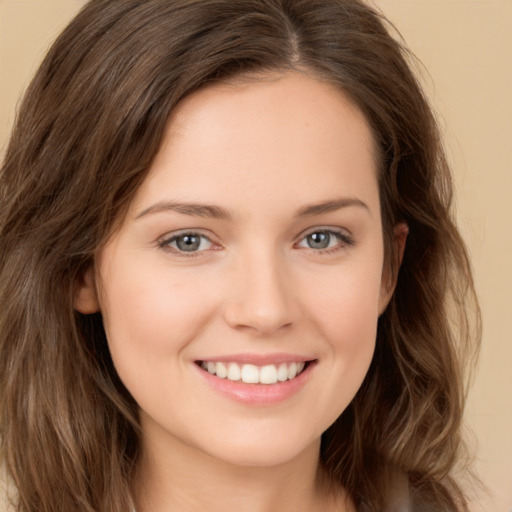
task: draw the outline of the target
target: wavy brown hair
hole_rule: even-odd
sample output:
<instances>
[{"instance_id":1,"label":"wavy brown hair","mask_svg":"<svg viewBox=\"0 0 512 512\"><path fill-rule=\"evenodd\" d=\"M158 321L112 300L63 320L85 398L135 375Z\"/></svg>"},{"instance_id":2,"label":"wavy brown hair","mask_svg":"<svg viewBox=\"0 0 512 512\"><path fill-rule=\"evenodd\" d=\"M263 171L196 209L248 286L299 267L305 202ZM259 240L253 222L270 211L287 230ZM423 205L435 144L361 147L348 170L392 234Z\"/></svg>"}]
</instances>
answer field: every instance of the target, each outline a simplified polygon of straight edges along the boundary
<instances>
[{"instance_id":1,"label":"wavy brown hair","mask_svg":"<svg viewBox=\"0 0 512 512\"><path fill-rule=\"evenodd\" d=\"M110 357L100 315L81 315L72 308L77 284L121 218L156 154L171 112L184 97L199 89L243 75L298 69L335 85L357 105L370 124L380 153L379 180L387 266L396 267L392 226L406 221L410 231L394 297L379 321L375 356L365 380L355 399L323 436L320 456L334 483L345 486L360 512L381 512L392 506L392 489L408 490L411 511L466 511L466 499L452 475L459 453L467 364L477 352L479 318L467 253L452 219L450 174L435 119L411 69L407 53L382 15L360 0L95 0L88 3L54 43L27 91L20 108L0 173L0 411L1 455L18 492L14 509L19 512L127 512L131 507L130 485L139 457L138 406L119 380ZM476 329L471 333L471 318L476 319Z\"/></svg>"}]
</instances>

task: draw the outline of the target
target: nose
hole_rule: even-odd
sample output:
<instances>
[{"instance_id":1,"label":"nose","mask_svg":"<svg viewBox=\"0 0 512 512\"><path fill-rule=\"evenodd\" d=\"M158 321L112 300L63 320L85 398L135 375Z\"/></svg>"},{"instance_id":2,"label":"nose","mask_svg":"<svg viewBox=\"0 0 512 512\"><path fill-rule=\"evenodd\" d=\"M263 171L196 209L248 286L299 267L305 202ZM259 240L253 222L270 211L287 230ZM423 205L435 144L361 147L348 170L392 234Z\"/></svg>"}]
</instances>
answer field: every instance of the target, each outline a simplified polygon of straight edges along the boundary
<instances>
[{"instance_id":1,"label":"nose","mask_svg":"<svg viewBox=\"0 0 512 512\"><path fill-rule=\"evenodd\" d=\"M232 274L230 280L230 289L224 310L224 316L227 323L233 328L250 332L256 335L268 335L287 329L295 323L298 317L297 305L293 288L293 281L285 263L275 255L259 253L242 259L238 263L237 268Z\"/></svg>"}]
</instances>

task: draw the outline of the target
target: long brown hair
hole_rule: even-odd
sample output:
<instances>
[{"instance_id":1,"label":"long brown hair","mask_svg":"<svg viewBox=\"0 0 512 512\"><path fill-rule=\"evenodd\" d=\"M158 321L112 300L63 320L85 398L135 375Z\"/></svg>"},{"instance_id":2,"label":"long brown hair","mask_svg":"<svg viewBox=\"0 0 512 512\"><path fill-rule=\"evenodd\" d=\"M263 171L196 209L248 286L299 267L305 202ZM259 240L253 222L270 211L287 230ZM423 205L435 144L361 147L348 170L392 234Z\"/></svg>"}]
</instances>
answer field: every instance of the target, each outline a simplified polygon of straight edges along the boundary
<instances>
[{"instance_id":1,"label":"long brown hair","mask_svg":"<svg viewBox=\"0 0 512 512\"><path fill-rule=\"evenodd\" d=\"M139 456L138 406L120 382L110 357L100 315L81 315L72 308L77 283L117 224L156 154L170 113L180 100L200 88L244 74L300 69L336 85L359 107L370 124L381 155L379 179L387 264L394 269L393 226L400 221L407 222L410 232L394 298L379 320L376 352L368 375L352 403L322 437L321 457L333 481L346 487L359 511L381 512L391 505L389 475L401 475L409 491L412 510L467 511L465 497L451 475L459 454L466 364L476 352L479 320L467 252L452 219L450 174L436 122L410 67L406 50L388 33L389 26L382 16L360 0L94 0L88 3L52 46L25 95L0 173L0 423L3 459L19 494L15 508L19 512L96 511L125 512L130 509L130 484ZM476 318L476 334L471 337L470 318Z\"/></svg>"}]
</instances>

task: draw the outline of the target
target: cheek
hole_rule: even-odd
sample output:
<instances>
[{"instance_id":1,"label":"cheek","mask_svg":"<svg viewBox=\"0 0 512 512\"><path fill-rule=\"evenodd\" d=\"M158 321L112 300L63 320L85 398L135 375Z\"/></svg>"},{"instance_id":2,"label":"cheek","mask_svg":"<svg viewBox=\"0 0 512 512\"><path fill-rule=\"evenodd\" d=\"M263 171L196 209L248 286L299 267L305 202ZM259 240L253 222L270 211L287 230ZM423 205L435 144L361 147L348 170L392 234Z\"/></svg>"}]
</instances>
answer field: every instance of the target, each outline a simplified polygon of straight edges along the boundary
<instances>
[{"instance_id":1,"label":"cheek","mask_svg":"<svg viewBox=\"0 0 512 512\"><path fill-rule=\"evenodd\" d=\"M109 290L101 297L101 302L104 324L110 350L116 368L121 378L129 390L142 384L142 376L150 377L158 374L160 368L163 374L170 372L165 366L170 360L179 361L176 357L183 351L191 340L198 336L199 332L207 326L215 310L215 301L211 294L210 288L202 288L199 283L185 273L170 273L163 265L145 265L143 271L127 262L118 261L115 269L108 269L103 279L105 289ZM178 362L174 371L180 371Z\"/></svg>"},{"instance_id":2,"label":"cheek","mask_svg":"<svg viewBox=\"0 0 512 512\"><path fill-rule=\"evenodd\" d=\"M316 287L310 287L307 307L312 313L312 317L316 319L318 326L322 329L334 348L338 346L356 350L362 341L367 340L373 343L375 338L375 331L379 313L379 304L381 293L381 266L379 260L375 264L362 266L357 264L343 269L334 269L324 275L317 275L315 279Z\"/></svg>"},{"instance_id":3,"label":"cheek","mask_svg":"<svg viewBox=\"0 0 512 512\"><path fill-rule=\"evenodd\" d=\"M320 408L329 412L326 428L339 416L352 400L362 383L368 371L373 355L375 346L380 290L380 266L361 271L353 269L349 272L332 275L328 281L318 288L318 292L310 296L309 310L317 330L327 342L324 357L325 378L324 387L326 391L319 403Z\"/></svg>"}]
</instances>

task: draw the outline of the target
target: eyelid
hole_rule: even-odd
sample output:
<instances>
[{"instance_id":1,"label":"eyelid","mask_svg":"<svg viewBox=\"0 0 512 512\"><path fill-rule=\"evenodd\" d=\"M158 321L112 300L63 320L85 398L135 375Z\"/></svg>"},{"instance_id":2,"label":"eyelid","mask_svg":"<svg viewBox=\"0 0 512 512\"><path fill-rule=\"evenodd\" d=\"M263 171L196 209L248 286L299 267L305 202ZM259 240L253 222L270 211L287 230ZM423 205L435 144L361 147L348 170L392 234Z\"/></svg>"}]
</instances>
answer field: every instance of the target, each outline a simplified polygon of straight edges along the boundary
<instances>
[{"instance_id":1,"label":"eyelid","mask_svg":"<svg viewBox=\"0 0 512 512\"><path fill-rule=\"evenodd\" d=\"M301 240L307 236L314 233L320 232L324 232L331 233L352 239L352 233L348 229L340 227L325 225L319 225L305 230L298 236L298 240Z\"/></svg>"},{"instance_id":2,"label":"eyelid","mask_svg":"<svg viewBox=\"0 0 512 512\"><path fill-rule=\"evenodd\" d=\"M157 239L156 243L158 247L179 257L191 257L204 255L204 253L213 250L218 250L222 248L221 244L215 241L213 236L205 233L203 229L199 229L189 228L168 233ZM298 236L294 246L303 249L307 249L317 254L334 252L355 245L355 241L351 233L345 228L329 226L315 226L304 231ZM206 249L191 251L184 251L169 245L179 238L187 235L196 236L206 240L212 245ZM299 245L310 235L315 233L327 233L337 238L339 243L332 247L328 247L321 249L317 249L309 247L303 247Z\"/></svg>"},{"instance_id":3,"label":"eyelid","mask_svg":"<svg viewBox=\"0 0 512 512\"><path fill-rule=\"evenodd\" d=\"M318 254L333 252L355 245L355 241L351 233L346 229L338 227L328 226L316 226L301 233L296 242L295 245L301 248L308 249ZM300 247L299 244L305 240L310 235L315 233L327 233L335 236L339 240L339 244L333 247L329 247L322 249L316 249L305 247Z\"/></svg>"},{"instance_id":4,"label":"eyelid","mask_svg":"<svg viewBox=\"0 0 512 512\"><path fill-rule=\"evenodd\" d=\"M184 229L168 233L164 235L157 240L157 246L165 251L170 252L180 257L190 257L199 256L210 250L218 250L222 247L220 244L214 241L212 236L204 233L203 229ZM175 240L186 235L199 237L208 241L212 246L211 248L187 252L170 246Z\"/></svg>"}]
</instances>

